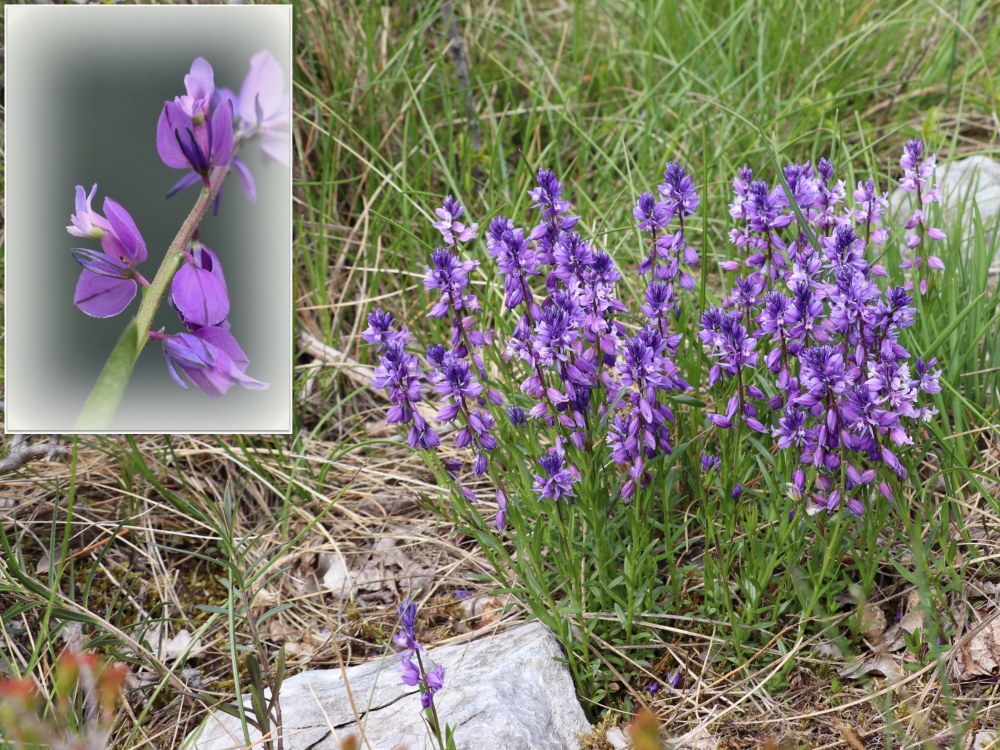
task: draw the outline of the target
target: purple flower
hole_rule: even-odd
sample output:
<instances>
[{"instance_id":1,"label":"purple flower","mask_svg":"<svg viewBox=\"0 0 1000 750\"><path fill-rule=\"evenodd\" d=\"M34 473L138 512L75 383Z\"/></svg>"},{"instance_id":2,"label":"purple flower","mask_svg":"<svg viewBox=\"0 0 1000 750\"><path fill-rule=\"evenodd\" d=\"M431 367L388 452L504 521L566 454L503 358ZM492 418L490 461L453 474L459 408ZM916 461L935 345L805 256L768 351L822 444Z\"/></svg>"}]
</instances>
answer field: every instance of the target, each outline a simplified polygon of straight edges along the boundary
<instances>
[{"instance_id":1,"label":"purple flower","mask_svg":"<svg viewBox=\"0 0 1000 750\"><path fill-rule=\"evenodd\" d=\"M368 318L369 327L361 335L363 340L370 345L376 345L381 349L385 344L399 336L399 332L391 330L395 320L390 312L376 309L370 312ZM404 335L408 340L408 331Z\"/></svg>"},{"instance_id":2,"label":"purple flower","mask_svg":"<svg viewBox=\"0 0 1000 750\"><path fill-rule=\"evenodd\" d=\"M403 684L412 687L417 686L420 682L420 672L418 666L411 660L409 652L401 658L401 677Z\"/></svg>"},{"instance_id":3,"label":"purple flower","mask_svg":"<svg viewBox=\"0 0 1000 750\"><path fill-rule=\"evenodd\" d=\"M443 687L444 681L444 669L443 665L438 665L427 672L427 687L432 694L438 691Z\"/></svg>"},{"instance_id":4,"label":"purple flower","mask_svg":"<svg viewBox=\"0 0 1000 750\"><path fill-rule=\"evenodd\" d=\"M757 180L750 184L746 200L743 205L751 230L760 233L766 233L786 227L791 223L792 217L783 213L788 206L788 201L781 186L770 189L765 181Z\"/></svg>"},{"instance_id":5,"label":"purple flower","mask_svg":"<svg viewBox=\"0 0 1000 750\"><path fill-rule=\"evenodd\" d=\"M511 425L517 427L523 426L526 422L526 416L524 411L520 406L515 404L507 408L506 412Z\"/></svg>"},{"instance_id":6,"label":"purple flower","mask_svg":"<svg viewBox=\"0 0 1000 750\"><path fill-rule=\"evenodd\" d=\"M813 207L820 199L820 192L811 163L807 162L803 165L797 164L789 164L784 168L783 173L788 186L788 191L784 191L790 203L793 199L802 211Z\"/></svg>"},{"instance_id":7,"label":"purple flower","mask_svg":"<svg viewBox=\"0 0 1000 750\"><path fill-rule=\"evenodd\" d=\"M440 437L428 424L426 420L416 407L421 398L420 374L415 355L405 351L410 336L404 328L390 337L384 331L381 339L382 353L372 379L373 387L387 390L392 405L386 415L386 424L411 424L408 441L411 448L425 450L436 448L440 443ZM376 324L383 325L384 318L376 319Z\"/></svg>"},{"instance_id":8,"label":"purple flower","mask_svg":"<svg viewBox=\"0 0 1000 750\"><path fill-rule=\"evenodd\" d=\"M664 183L659 186L659 190L671 212L681 217L688 216L695 213L699 205L699 201L693 181L682 166L675 162L668 162L663 173Z\"/></svg>"},{"instance_id":9,"label":"purple flower","mask_svg":"<svg viewBox=\"0 0 1000 750\"><path fill-rule=\"evenodd\" d=\"M467 360L460 358L452 351L446 354L442 360L440 371L434 391L451 399L451 404L443 408L437 417L438 421L452 421L457 415L467 400L477 398L482 392L482 386L476 379Z\"/></svg>"},{"instance_id":10,"label":"purple flower","mask_svg":"<svg viewBox=\"0 0 1000 750\"><path fill-rule=\"evenodd\" d=\"M463 212L463 207L449 194L444 200L442 207L434 210L439 220L432 225L440 231L447 245L452 246L469 241L475 237L478 224L472 224L468 226L458 221Z\"/></svg>"},{"instance_id":11,"label":"purple flower","mask_svg":"<svg viewBox=\"0 0 1000 750\"><path fill-rule=\"evenodd\" d=\"M551 170L539 169L537 176L537 186L528 192L530 197L534 202L532 207L541 210L543 215L546 219L551 219L569 210L569 203L561 198L562 192L562 185Z\"/></svg>"},{"instance_id":12,"label":"purple flower","mask_svg":"<svg viewBox=\"0 0 1000 750\"><path fill-rule=\"evenodd\" d=\"M79 278L74 295L74 303L81 311L93 317L104 318L116 315L123 311L137 294L137 282L145 285L149 284L135 268L147 258L146 245L131 216L120 204L106 196L103 207L106 218L92 210L90 204L96 190L96 184L88 197L81 186L76 187L76 213L71 216L72 225L66 228L74 236L99 239L103 251L81 248L72 249L73 256L84 268Z\"/></svg>"},{"instance_id":13,"label":"purple flower","mask_svg":"<svg viewBox=\"0 0 1000 750\"><path fill-rule=\"evenodd\" d=\"M717 456L710 454L702 454L701 458L702 470L707 473L713 469L717 470L721 468L721 459Z\"/></svg>"},{"instance_id":14,"label":"purple flower","mask_svg":"<svg viewBox=\"0 0 1000 750\"><path fill-rule=\"evenodd\" d=\"M644 295L645 303L641 308L651 323L663 332L666 328L667 315L674 307L674 287L669 283L655 279L649 284Z\"/></svg>"},{"instance_id":15,"label":"purple flower","mask_svg":"<svg viewBox=\"0 0 1000 750\"><path fill-rule=\"evenodd\" d=\"M811 407L821 403L830 395L836 395L845 391L847 387L845 376L845 364L842 354L833 347L826 345L818 345L804 350L801 355L801 365L800 380L804 392L795 400L798 405Z\"/></svg>"},{"instance_id":16,"label":"purple flower","mask_svg":"<svg viewBox=\"0 0 1000 750\"><path fill-rule=\"evenodd\" d=\"M491 221L486 237L488 253L496 259L498 268L504 276L505 304L508 309L514 309L524 301L537 312L532 294L527 281L529 277L538 274L536 255L523 231L514 227L512 221L499 215Z\"/></svg>"},{"instance_id":17,"label":"purple flower","mask_svg":"<svg viewBox=\"0 0 1000 750\"><path fill-rule=\"evenodd\" d=\"M400 627L399 631L394 635L393 640L396 645L404 649L413 650L421 648L420 644L417 641L415 631L415 623L417 611L417 607L416 603L409 599L405 599L397 608L397 612L399 617ZM414 685L416 682L406 684Z\"/></svg>"},{"instance_id":18,"label":"purple flower","mask_svg":"<svg viewBox=\"0 0 1000 750\"><path fill-rule=\"evenodd\" d=\"M927 226L926 206L940 201L940 189L933 185L936 157L932 155L922 162L923 142L912 138L905 146L903 155L900 162L904 170L904 175L900 182L900 189L906 192L915 193L917 205L913 213L906 223L906 230L918 230L906 237L906 246L913 251L922 244L925 237L935 241L946 240L946 235L941 229ZM900 266L905 269L912 267L919 270L925 267L935 270L944 270L944 263L938 256L923 257L917 254L912 260L907 259ZM921 271L920 289L921 293L927 293L928 277Z\"/></svg>"},{"instance_id":19,"label":"purple flower","mask_svg":"<svg viewBox=\"0 0 1000 750\"><path fill-rule=\"evenodd\" d=\"M498 531L502 533L506 529L507 513L507 502L506 495L502 490L498 489L496 493L496 502L498 509L495 519L495 525Z\"/></svg>"},{"instance_id":20,"label":"purple flower","mask_svg":"<svg viewBox=\"0 0 1000 750\"><path fill-rule=\"evenodd\" d=\"M289 99L285 89L283 72L280 65L269 51L261 51L251 58L249 71L242 84L235 109L239 119L239 135L244 138L259 137L262 151L271 158L288 166L290 136L289 127L290 122Z\"/></svg>"},{"instance_id":21,"label":"purple flower","mask_svg":"<svg viewBox=\"0 0 1000 750\"><path fill-rule=\"evenodd\" d=\"M209 110L214 90L213 68L200 56L192 63L191 73L185 77L186 95L176 97L174 101L165 103L158 122L156 144L161 160L171 168L190 169L200 176L205 185L209 185L209 174L213 168L229 163L233 155L234 138L232 100L222 99L210 117ZM195 180L187 176L171 190L171 194L192 184Z\"/></svg>"},{"instance_id":22,"label":"purple flower","mask_svg":"<svg viewBox=\"0 0 1000 750\"><path fill-rule=\"evenodd\" d=\"M556 501L565 500L576 495L572 486L580 479L577 471L569 465L564 466L564 454L562 450L557 448L551 448L539 460L539 464L548 476L534 474L533 490L538 494L538 499L550 499Z\"/></svg>"},{"instance_id":23,"label":"purple flower","mask_svg":"<svg viewBox=\"0 0 1000 750\"><path fill-rule=\"evenodd\" d=\"M464 294L468 281L468 274L478 266L478 262L471 260L461 261L446 248L436 248L431 255L432 266L425 266L426 273L424 283L427 289L438 289L442 295L429 312L429 317L445 317L450 311L454 314L467 310L478 310L478 302L475 296Z\"/></svg>"},{"instance_id":24,"label":"purple flower","mask_svg":"<svg viewBox=\"0 0 1000 750\"><path fill-rule=\"evenodd\" d=\"M181 372L193 383L212 398L222 397L234 384L253 390L263 390L269 386L244 374L250 362L230 331L217 327L204 327L194 332L168 335L151 332L150 338L161 340L169 372L174 381L186 390L189 386L181 376Z\"/></svg>"},{"instance_id":25,"label":"purple flower","mask_svg":"<svg viewBox=\"0 0 1000 750\"><path fill-rule=\"evenodd\" d=\"M640 195L633 210L633 215L638 223L639 230L652 233L665 228L669 225L674 213L670 204L666 201L657 202L652 193L647 192Z\"/></svg>"},{"instance_id":26,"label":"purple flower","mask_svg":"<svg viewBox=\"0 0 1000 750\"><path fill-rule=\"evenodd\" d=\"M192 331L205 326L220 326L229 315L230 305L228 293L220 262L214 252L204 246L196 245L185 256L185 261L172 280L170 296L170 304L177 312L183 323Z\"/></svg>"},{"instance_id":27,"label":"purple flower","mask_svg":"<svg viewBox=\"0 0 1000 750\"><path fill-rule=\"evenodd\" d=\"M888 201L885 193L879 194L876 189L875 181L870 178L865 182L858 182L854 195L856 207L852 213L855 220L865 227L866 235L870 236L870 241L875 244L883 244L889 236L888 228L881 227L881 222L888 210Z\"/></svg>"}]
</instances>

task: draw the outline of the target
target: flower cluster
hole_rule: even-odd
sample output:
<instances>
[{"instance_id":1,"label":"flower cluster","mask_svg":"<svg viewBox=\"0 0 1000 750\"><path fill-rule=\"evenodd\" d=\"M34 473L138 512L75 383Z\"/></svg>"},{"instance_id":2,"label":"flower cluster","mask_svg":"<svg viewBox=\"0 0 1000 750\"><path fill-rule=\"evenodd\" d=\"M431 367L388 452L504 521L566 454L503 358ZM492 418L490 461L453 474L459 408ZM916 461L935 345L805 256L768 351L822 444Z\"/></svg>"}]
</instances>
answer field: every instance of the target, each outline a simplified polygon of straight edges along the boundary
<instances>
[{"instance_id":1,"label":"flower cluster","mask_svg":"<svg viewBox=\"0 0 1000 750\"><path fill-rule=\"evenodd\" d=\"M919 403L921 395L940 391L935 361L915 360L900 343L900 332L914 323L915 313L907 287L880 288L875 281L886 270L868 261L868 249L887 240L888 232L881 224L887 203L871 180L858 184L854 207L829 213L840 200L827 201L822 211L811 211L833 178L832 167L823 159L819 179L808 165L791 165L785 170L786 186L770 188L744 167L734 182L736 195L730 213L746 223L731 235L735 244L751 251L744 263L751 273L738 279L725 307L704 312L700 338L715 361L709 375L710 387L725 375L738 383L724 414L709 414L709 421L723 430L733 427L738 419L756 432L771 432L779 448L796 450L799 465L788 486L793 499L808 499L807 511L836 510L842 503L850 512L861 516L874 491L892 499L891 477L905 478L906 471L893 451L912 441L906 424L931 418L935 409ZM926 186L931 170L915 166L923 147L913 140L906 146L904 183ZM809 227L800 227L791 204L797 203ZM769 394L763 413L752 402L765 400L765 388ZM816 247L807 239L810 233L819 238Z\"/></svg>"},{"instance_id":2,"label":"flower cluster","mask_svg":"<svg viewBox=\"0 0 1000 750\"><path fill-rule=\"evenodd\" d=\"M654 277L667 282L667 288L671 290L677 281L683 289L690 290L694 288L694 279L686 269L698 262L698 252L688 244L685 238L685 218L694 215L700 202L692 179L681 165L670 161L666 166L663 176L665 182L659 186L660 200L648 191L640 195L633 210L633 215L641 231L651 234L651 245L647 257L639 264L638 272L641 276L651 271ZM667 301L660 303L670 309L673 305L674 296L671 292ZM667 231L676 217L678 223L674 232Z\"/></svg>"},{"instance_id":3,"label":"flower cluster","mask_svg":"<svg viewBox=\"0 0 1000 750\"><path fill-rule=\"evenodd\" d=\"M400 622L400 628L393 638L394 643L402 649L400 669L403 684L412 687L419 687L421 691L421 703L424 709L433 711L434 705L433 696L444 686L444 665L438 665L426 671L421 654L423 647L416 639L415 628L417 605L407 598L397 609Z\"/></svg>"},{"instance_id":4,"label":"flower cluster","mask_svg":"<svg viewBox=\"0 0 1000 750\"><path fill-rule=\"evenodd\" d=\"M595 442L607 443L614 461L628 473L619 491L624 500L651 481L650 461L671 451L669 429L675 418L667 401L671 393L689 388L672 361L681 339L669 327L677 312L674 286L693 288L693 279L685 269L697 261L697 254L685 240L684 220L697 210L698 197L691 179L679 165L667 164L659 202L649 208L652 224L639 224L655 235L651 261L657 268L642 307L648 323L636 336L629 337L620 318L627 310L615 291L622 275L612 257L578 231L579 218L572 214L561 183L552 171L541 169L529 194L538 222L532 229L518 228L512 219L498 215L487 225L486 250L504 281L504 308L517 315L502 356L519 368L520 394L507 393L506 421L516 428L535 419L551 438L539 446L533 489L538 500L569 501L581 476L571 454L592 450ZM492 472L489 456L497 449L495 408L506 402L491 380L481 353L494 337L478 325L479 303L470 288L470 275L478 269L478 262L462 257L461 246L475 238L478 225L462 223L463 207L449 195L435 215L445 246L433 250L424 285L435 294L428 316L450 320L449 345L435 344L427 348L428 382L443 403L434 421L456 424L455 444L471 451L473 476L490 476L495 485L498 529L505 527L509 497L500 471ZM406 329L393 330L391 316L378 310L371 313L364 339L381 353L374 384L387 390L394 404L387 421L410 424L410 444L425 449L439 446L438 436L421 440L424 425L415 406L423 398L422 375L414 355L405 353ZM444 465L455 482L460 463L450 460ZM471 502L477 498L469 487L457 486ZM404 341L389 358L389 341ZM664 232L676 216L676 230Z\"/></svg>"},{"instance_id":5,"label":"flower cluster","mask_svg":"<svg viewBox=\"0 0 1000 750\"><path fill-rule=\"evenodd\" d=\"M700 203L694 181L678 163L668 163L658 193L641 193L632 212L645 245L635 270L648 279L635 315L619 298L620 271L613 257L586 235L555 173L542 168L529 192L536 223L524 228L507 216L496 216L487 225L484 248L503 280L503 309L513 315L499 348L503 362L488 359L495 333L485 330L471 277L483 271L462 247L476 239L478 225L466 222L462 206L449 195L435 214L444 245L433 250L424 285L434 293L428 316L450 322L449 341L428 347L425 368L407 348L410 334L383 311L372 311L363 338L380 352L373 384L388 391L392 405L386 422L409 425L411 447L434 450L442 441L418 410L429 391L440 403L434 422L452 424L457 448L470 451L472 475L492 482L498 509L495 525L503 531L512 500L503 476L521 460L500 448L498 421L516 433L528 424L538 441L522 447L529 454L528 493L540 501L571 502L581 493L582 466L596 465L590 457L604 450L621 472L617 493L626 502L652 482L657 459L671 454L677 394L693 389L675 364L683 341L673 326L682 316L681 298L696 285L690 271L699 259L686 234ZM936 361L912 360L901 342L901 332L915 322L909 286L880 287L877 280L888 275L871 249L889 241L886 197L873 180L858 183L852 202L832 163L824 157L816 164L789 164L773 187L744 165L735 176L730 214L738 222L729 238L746 256L721 264L725 271L745 270L718 305L701 311L698 337L711 362L706 385L724 392L706 418L717 430L746 429L773 439L779 449L794 451L799 468L790 479L789 492L811 512L843 506L859 515L876 492L891 498L893 478L906 475L896 450L911 442L910 425L935 413L921 397L938 391ZM919 163L920 146L906 145L904 185L912 184L925 203L937 199L929 183L934 160ZM477 495L458 481L462 462L450 458L442 463L464 497L475 503ZM707 451L701 458L705 475L722 470L722 459ZM744 494L738 482L730 491L735 500Z\"/></svg>"},{"instance_id":6,"label":"flower cluster","mask_svg":"<svg viewBox=\"0 0 1000 750\"><path fill-rule=\"evenodd\" d=\"M160 157L168 167L190 170L169 192L168 196L199 181L210 187L214 169L230 170L238 174L248 197L253 201L256 191L251 173L234 154L245 141L258 135L265 153L287 161L286 136L287 110L282 70L271 54L263 51L252 58L251 68L238 97L224 89L216 89L212 66L199 56L184 79L186 93L164 104L157 126L156 143ZM229 330L230 299L220 259L216 253L201 243L196 235L183 249L170 282L168 302L186 330L177 334L149 331L149 337L162 343L169 374L185 390L191 382L212 398L223 396L234 384L250 389L264 389L268 385L247 375L248 358ZM83 267L73 301L87 315L104 318L120 314L136 296L138 285L151 286L136 268L147 259L146 245L130 214L116 201L105 197L103 216L92 208L96 184L88 195L80 185L76 189L76 210L67 229L71 235L100 241L101 250L74 248L73 255ZM221 195L221 186L216 196L216 209Z\"/></svg>"}]
</instances>

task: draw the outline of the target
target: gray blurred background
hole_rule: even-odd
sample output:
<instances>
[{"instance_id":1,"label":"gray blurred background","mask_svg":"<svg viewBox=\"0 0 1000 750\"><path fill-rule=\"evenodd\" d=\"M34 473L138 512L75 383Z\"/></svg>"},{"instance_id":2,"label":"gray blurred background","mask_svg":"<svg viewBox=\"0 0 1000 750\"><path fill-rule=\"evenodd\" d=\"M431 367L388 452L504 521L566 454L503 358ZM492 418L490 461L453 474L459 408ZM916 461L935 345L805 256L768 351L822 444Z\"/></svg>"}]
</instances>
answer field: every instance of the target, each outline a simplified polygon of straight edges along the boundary
<instances>
[{"instance_id":1,"label":"gray blurred background","mask_svg":"<svg viewBox=\"0 0 1000 750\"><path fill-rule=\"evenodd\" d=\"M70 236L65 230L74 207L74 186L99 184L93 207L100 212L105 195L117 200L131 213L148 246L149 258L139 269L151 281L167 247L198 196L196 186L165 200L166 191L185 173L163 165L154 146L156 123L164 101L184 93L183 79L195 57L203 56L213 65L216 85L238 92L253 54L266 48L280 61L289 82L291 13L289 7L235 6L7 6L6 426L12 432L72 432L80 409L124 326L138 309L138 297L120 316L102 320L87 317L71 303L80 268L69 252L72 247L97 247L99 243ZM220 215L209 215L201 226L201 240L220 256L231 295L231 329L251 360L248 374L271 385L267 391L250 391L235 386L223 399L213 400L196 388L181 390L168 375L160 346L153 341L142 353L113 429L132 432L269 432L291 430L291 192L289 168L273 161L265 164L258 145L252 142L240 152L257 181L257 205L248 202L234 176L227 178ZM175 314L164 304L153 328L176 332L183 330Z\"/></svg>"}]
</instances>

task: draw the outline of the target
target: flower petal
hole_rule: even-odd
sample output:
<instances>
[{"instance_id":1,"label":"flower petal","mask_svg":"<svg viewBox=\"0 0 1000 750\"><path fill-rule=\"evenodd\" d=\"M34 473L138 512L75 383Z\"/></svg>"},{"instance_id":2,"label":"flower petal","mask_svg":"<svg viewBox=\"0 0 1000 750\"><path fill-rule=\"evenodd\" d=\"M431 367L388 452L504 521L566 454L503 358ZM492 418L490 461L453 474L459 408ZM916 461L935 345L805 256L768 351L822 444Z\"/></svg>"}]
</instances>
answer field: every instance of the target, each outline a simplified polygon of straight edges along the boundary
<instances>
[{"instance_id":1,"label":"flower petal","mask_svg":"<svg viewBox=\"0 0 1000 750\"><path fill-rule=\"evenodd\" d=\"M229 163L233 154L233 115L231 101L223 101L215 111L212 118L212 133L210 162L214 166L221 166Z\"/></svg>"},{"instance_id":2,"label":"flower petal","mask_svg":"<svg viewBox=\"0 0 1000 750\"><path fill-rule=\"evenodd\" d=\"M212 67L204 58L198 57L193 62L189 74L185 75L184 82L188 96L194 100L203 101L207 105L214 91L214 73Z\"/></svg>"},{"instance_id":3,"label":"flower petal","mask_svg":"<svg viewBox=\"0 0 1000 750\"><path fill-rule=\"evenodd\" d=\"M95 274L116 279L127 279L132 278L130 265L99 251L85 248L75 248L71 250L75 259L86 269Z\"/></svg>"},{"instance_id":4,"label":"flower petal","mask_svg":"<svg viewBox=\"0 0 1000 750\"><path fill-rule=\"evenodd\" d=\"M286 166L289 166L289 159L288 152L290 140L288 131L281 131L269 131L262 134L260 141L262 151L270 157Z\"/></svg>"},{"instance_id":5,"label":"flower petal","mask_svg":"<svg viewBox=\"0 0 1000 750\"><path fill-rule=\"evenodd\" d=\"M175 102L166 102L158 120L157 126L156 143L158 152L161 159L167 166L174 168L190 168L190 164L179 145L174 131L185 132L194 128L192 121Z\"/></svg>"},{"instance_id":6,"label":"flower petal","mask_svg":"<svg viewBox=\"0 0 1000 750\"><path fill-rule=\"evenodd\" d=\"M109 221L113 231L117 236L132 262L133 266L143 262L147 259L147 251L145 243L130 214L122 206L112 199L106 197L103 205L105 214Z\"/></svg>"},{"instance_id":7,"label":"flower petal","mask_svg":"<svg viewBox=\"0 0 1000 750\"><path fill-rule=\"evenodd\" d=\"M247 199L252 203L256 203L256 191L254 178L247 165L240 158L233 158L231 165L240 181L244 193Z\"/></svg>"},{"instance_id":8,"label":"flower petal","mask_svg":"<svg viewBox=\"0 0 1000 750\"><path fill-rule=\"evenodd\" d=\"M183 177L171 187L166 196L168 198L172 197L175 194L201 181L200 176L192 170Z\"/></svg>"},{"instance_id":9,"label":"flower petal","mask_svg":"<svg viewBox=\"0 0 1000 750\"><path fill-rule=\"evenodd\" d=\"M245 370L249 363L248 358L234 337L229 331L218 326L204 327L193 334L207 343L225 352L235 364Z\"/></svg>"},{"instance_id":10,"label":"flower petal","mask_svg":"<svg viewBox=\"0 0 1000 750\"><path fill-rule=\"evenodd\" d=\"M239 98L238 114L246 122L254 125L258 124L256 111L259 106L265 118L280 112L285 104L283 71L274 56L269 51L262 51L251 57L250 70L241 87Z\"/></svg>"},{"instance_id":11,"label":"flower petal","mask_svg":"<svg viewBox=\"0 0 1000 750\"><path fill-rule=\"evenodd\" d=\"M177 272L172 282L171 291L171 300L186 324L200 326L214 326L220 323L228 316L230 304L225 284L212 272L198 267L190 263L185 263Z\"/></svg>"},{"instance_id":12,"label":"flower petal","mask_svg":"<svg viewBox=\"0 0 1000 750\"><path fill-rule=\"evenodd\" d=\"M82 311L91 317L106 318L120 314L137 294L137 285L134 280L113 278L84 269L81 273L74 295L74 304Z\"/></svg>"}]
</instances>

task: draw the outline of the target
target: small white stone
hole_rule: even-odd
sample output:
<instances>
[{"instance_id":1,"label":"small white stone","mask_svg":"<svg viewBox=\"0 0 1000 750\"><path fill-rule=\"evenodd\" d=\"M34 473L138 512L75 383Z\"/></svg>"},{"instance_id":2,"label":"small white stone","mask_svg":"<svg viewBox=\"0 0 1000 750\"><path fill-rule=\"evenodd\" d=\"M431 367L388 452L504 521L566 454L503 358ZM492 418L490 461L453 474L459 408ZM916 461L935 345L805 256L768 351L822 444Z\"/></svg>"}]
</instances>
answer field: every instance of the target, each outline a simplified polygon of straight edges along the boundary
<instances>
[{"instance_id":1,"label":"small white stone","mask_svg":"<svg viewBox=\"0 0 1000 750\"><path fill-rule=\"evenodd\" d=\"M607 742L616 750L627 750L630 746L629 741L620 727L614 727L607 731L606 738Z\"/></svg>"}]
</instances>

